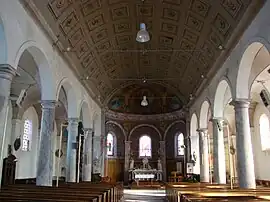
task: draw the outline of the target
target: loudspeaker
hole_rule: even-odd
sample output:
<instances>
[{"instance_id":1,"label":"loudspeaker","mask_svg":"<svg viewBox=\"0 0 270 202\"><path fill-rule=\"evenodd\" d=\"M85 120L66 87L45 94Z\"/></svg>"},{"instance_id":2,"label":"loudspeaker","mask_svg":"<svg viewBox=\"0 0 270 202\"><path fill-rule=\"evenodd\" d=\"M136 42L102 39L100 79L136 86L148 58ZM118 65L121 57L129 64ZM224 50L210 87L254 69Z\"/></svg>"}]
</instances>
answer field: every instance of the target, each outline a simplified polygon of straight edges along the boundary
<instances>
[{"instance_id":1,"label":"loudspeaker","mask_svg":"<svg viewBox=\"0 0 270 202\"><path fill-rule=\"evenodd\" d=\"M267 107L268 107L270 103L269 92L267 90L263 89L260 93L260 96L262 101L266 108Z\"/></svg>"}]
</instances>

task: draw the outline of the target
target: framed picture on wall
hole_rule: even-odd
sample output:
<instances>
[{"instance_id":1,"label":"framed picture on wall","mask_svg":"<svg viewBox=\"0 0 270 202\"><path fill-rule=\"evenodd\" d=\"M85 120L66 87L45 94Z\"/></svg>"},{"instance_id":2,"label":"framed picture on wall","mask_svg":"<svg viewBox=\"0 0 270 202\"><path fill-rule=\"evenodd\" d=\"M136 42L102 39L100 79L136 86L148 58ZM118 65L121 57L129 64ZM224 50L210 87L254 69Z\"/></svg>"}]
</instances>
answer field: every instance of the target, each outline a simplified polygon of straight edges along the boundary
<instances>
[{"instance_id":1,"label":"framed picture on wall","mask_svg":"<svg viewBox=\"0 0 270 202\"><path fill-rule=\"evenodd\" d=\"M193 172L193 163L187 163L187 174L192 174Z\"/></svg>"}]
</instances>

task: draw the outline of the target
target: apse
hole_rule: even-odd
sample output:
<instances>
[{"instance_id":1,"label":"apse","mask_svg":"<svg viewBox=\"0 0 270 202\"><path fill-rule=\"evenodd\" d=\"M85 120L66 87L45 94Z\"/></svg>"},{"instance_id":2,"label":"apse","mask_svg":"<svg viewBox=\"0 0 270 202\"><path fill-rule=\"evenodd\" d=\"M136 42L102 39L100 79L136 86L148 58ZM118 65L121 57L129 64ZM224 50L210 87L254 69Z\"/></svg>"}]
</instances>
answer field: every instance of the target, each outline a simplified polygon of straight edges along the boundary
<instances>
[{"instance_id":1,"label":"apse","mask_svg":"<svg viewBox=\"0 0 270 202\"><path fill-rule=\"evenodd\" d=\"M151 114L157 114L168 113L176 111L182 109L183 104L179 97L167 88L158 84L133 84L118 91L113 95L108 104L108 108L114 112L118 112L132 114L140 114L144 115ZM146 105L143 105L141 101L146 100Z\"/></svg>"}]
</instances>

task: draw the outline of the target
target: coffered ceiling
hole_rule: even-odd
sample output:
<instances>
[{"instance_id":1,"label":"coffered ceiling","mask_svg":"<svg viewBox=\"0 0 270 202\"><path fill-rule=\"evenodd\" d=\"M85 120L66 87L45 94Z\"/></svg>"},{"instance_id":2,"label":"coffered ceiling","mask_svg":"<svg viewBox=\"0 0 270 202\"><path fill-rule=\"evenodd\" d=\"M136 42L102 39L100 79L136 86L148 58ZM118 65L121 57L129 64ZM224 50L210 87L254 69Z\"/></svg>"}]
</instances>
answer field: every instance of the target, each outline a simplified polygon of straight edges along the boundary
<instances>
[{"instance_id":1,"label":"coffered ceiling","mask_svg":"<svg viewBox=\"0 0 270 202\"><path fill-rule=\"evenodd\" d=\"M172 0L52 0L36 0L27 2L40 14L47 24L46 29L53 31L54 35L58 37L54 45L58 47L75 65L74 69L86 87L91 88L103 101L114 91L135 82L141 82L144 78L150 86L154 82L172 88L186 104L190 94L195 92L204 79L207 79L208 72L216 61L221 57L223 52L230 49L233 45L231 41L239 35L237 27L240 26L242 17L247 15L248 7L255 3L258 8L263 1L255 0ZM151 39L148 43L141 44L135 41L140 22L144 22L150 34Z\"/></svg>"}]
</instances>

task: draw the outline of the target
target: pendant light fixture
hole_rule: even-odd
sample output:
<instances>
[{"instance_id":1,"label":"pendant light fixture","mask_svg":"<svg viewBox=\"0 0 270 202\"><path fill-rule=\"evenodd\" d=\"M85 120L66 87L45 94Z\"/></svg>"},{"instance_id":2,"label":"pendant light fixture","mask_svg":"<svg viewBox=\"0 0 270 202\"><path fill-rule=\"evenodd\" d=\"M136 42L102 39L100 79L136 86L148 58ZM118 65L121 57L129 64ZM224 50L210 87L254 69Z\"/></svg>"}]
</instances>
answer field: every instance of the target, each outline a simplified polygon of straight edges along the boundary
<instances>
[{"instance_id":1,"label":"pendant light fixture","mask_svg":"<svg viewBox=\"0 0 270 202\"><path fill-rule=\"evenodd\" d=\"M150 37L148 31L147 32L145 23L140 23L140 29L137 34L136 41L142 43L148 42L150 39Z\"/></svg>"},{"instance_id":2,"label":"pendant light fixture","mask_svg":"<svg viewBox=\"0 0 270 202\"><path fill-rule=\"evenodd\" d=\"M148 106L148 102L145 95L144 97L143 95L143 98L141 102L141 106L146 107L144 106Z\"/></svg>"},{"instance_id":3,"label":"pendant light fixture","mask_svg":"<svg viewBox=\"0 0 270 202\"><path fill-rule=\"evenodd\" d=\"M140 23L140 29L137 34L136 39L137 42L142 43L148 42L150 40L150 36L146 28L146 24L144 23ZM144 6L144 1L146 0L141 0L142 2L142 6ZM143 19L139 20L142 21L143 21ZM143 13L142 14L143 16Z\"/></svg>"}]
</instances>

